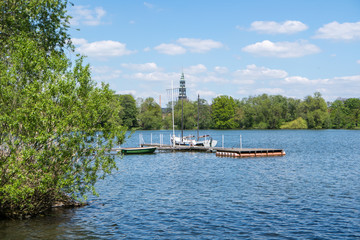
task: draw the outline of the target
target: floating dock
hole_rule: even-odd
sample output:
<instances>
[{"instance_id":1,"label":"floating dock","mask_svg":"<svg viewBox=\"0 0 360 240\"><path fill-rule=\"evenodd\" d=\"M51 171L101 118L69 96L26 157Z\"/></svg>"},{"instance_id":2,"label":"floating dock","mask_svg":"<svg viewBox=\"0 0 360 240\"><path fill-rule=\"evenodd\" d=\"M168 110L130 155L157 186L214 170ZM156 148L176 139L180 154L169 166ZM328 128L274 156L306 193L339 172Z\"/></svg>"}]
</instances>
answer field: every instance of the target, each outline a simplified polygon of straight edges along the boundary
<instances>
[{"instance_id":1,"label":"floating dock","mask_svg":"<svg viewBox=\"0 0 360 240\"><path fill-rule=\"evenodd\" d=\"M254 148L230 148L214 147L192 146L178 145L172 146L174 145L156 144L147 144L145 143L140 145L143 147L156 147L160 151L191 151L208 152L212 152L216 153L216 156L223 157L237 157L241 158L246 157L265 157L282 156L286 155L285 151L281 149L276 149Z\"/></svg>"}]
</instances>

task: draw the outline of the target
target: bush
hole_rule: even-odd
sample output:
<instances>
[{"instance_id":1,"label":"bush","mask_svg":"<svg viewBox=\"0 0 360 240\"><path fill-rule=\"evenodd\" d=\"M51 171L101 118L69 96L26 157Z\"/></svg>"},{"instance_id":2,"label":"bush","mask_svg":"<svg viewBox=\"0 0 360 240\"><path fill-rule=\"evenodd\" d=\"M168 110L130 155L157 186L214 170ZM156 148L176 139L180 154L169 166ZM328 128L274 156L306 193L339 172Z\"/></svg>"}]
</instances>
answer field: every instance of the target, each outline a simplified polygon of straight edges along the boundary
<instances>
[{"instance_id":1,"label":"bush","mask_svg":"<svg viewBox=\"0 0 360 240\"><path fill-rule=\"evenodd\" d=\"M284 129L306 129L308 128L306 120L305 120L301 117L298 118L290 122L288 122L280 126L282 127L279 128Z\"/></svg>"}]
</instances>

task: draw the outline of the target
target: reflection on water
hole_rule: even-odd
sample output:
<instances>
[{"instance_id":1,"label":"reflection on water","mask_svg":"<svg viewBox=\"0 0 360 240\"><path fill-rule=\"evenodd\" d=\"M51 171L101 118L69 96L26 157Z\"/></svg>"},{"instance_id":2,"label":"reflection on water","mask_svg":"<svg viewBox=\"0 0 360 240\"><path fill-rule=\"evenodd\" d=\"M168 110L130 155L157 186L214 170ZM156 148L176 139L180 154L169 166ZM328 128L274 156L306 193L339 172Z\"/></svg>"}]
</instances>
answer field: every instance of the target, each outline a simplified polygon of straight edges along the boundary
<instances>
[{"instance_id":1,"label":"reflection on water","mask_svg":"<svg viewBox=\"0 0 360 240\"><path fill-rule=\"evenodd\" d=\"M130 155L118 160L119 170L97 185L100 198L91 197L90 205L76 209L53 210L49 215L21 221L0 221L0 239L187 239L239 239L243 238L256 239L353 239L360 238L360 157L359 141L360 131L331 130L323 131L209 131L221 144L223 134L225 147L239 146L239 136L242 135L243 147L264 147L285 149L287 153L286 157L238 159L234 158L218 158L212 153L160 153L149 155ZM135 146L139 141L136 132L126 145ZM165 136L171 133L167 131L154 131L152 138L154 143L161 132ZM150 141L150 132L142 131L145 141Z\"/></svg>"}]
</instances>

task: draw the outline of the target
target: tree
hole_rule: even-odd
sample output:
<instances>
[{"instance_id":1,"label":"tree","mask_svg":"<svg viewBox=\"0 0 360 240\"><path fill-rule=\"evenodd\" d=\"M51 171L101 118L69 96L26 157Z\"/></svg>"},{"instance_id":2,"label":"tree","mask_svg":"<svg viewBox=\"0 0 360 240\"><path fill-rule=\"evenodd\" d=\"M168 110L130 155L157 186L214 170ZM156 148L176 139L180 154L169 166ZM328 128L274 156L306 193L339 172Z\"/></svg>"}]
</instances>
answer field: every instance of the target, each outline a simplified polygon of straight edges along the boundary
<instances>
[{"instance_id":1,"label":"tree","mask_svg":"<svg viewBox=\"0 0 360 240\"><path fill-rule=\"evenodd\" d=\"M83 57L74 61L74 67L63 51L66 46L71 50L72 46L68 41L66 7L67 1L53 0L40 1L30 0L0 1L1 16L0 23L0 164L0 216L14 217L32 216L47 210L57 201L68 199L84 199L89 191L96 195L94 184L116 168L115 157L107 154L114 145L122 144L125 137L125 128L111 124L110 119L117 116L111 106L115 93L105 84L99 86L91 79L90 66L83 64Z\"/></svg>"},{"instance_id":2,"label":"tree","mask_svg":"<svg viewBox=\"0 0 360 240\"><path fill-rule=\"evenodd\" d=\"M355 127L359 127L360 123L360 99L358 98L349 98L344 101L344 105L348 110L348 127L351 128Z\"/></svg>"},{"instance_id":3,"label":"tree","mask_svg":"<svg viewBox=\"0 0 360 240\"><path fill-rule=\"evenodd\" d=\"M343 101L339 100L335 100L331 105L329 109L330 113L330 117L332 126L332 128L337 128L335 129L344 128L346 125L346 108Z\"/></svg>"},{"instance_id":4,"label":"tree","mask_svg":"<svg viewBox=\"0 0 360 240\"><path fill-rule=\"evenodd\" d=\"M232 129L237 127L238 126L236 122L235 121L235 102L233 98L228 96L223 95L215 98L212 103L212 116L213 128L224 129Z\"/></svg>"},{"instance_id":5,"label":"tree","mask_svg":"<svg viewBox=\"0 0 360 240\"><path fill-rule=\"evenodd\" d=\"M162 117L161 110L160 106L158 105L152 97L150 97L145 99L145 101L141 104L140 109L139 120L141 128L146 130L151 129L160 129L162 121Z\"/></svg>"},{"instance_id":6,"label":"tree","mask_svg":"<svg viewBox=\"0 0 360 240\"><path fill-rule=\"evenodd\" d=\"M199 110L199 129L209 129L211 126L211 107L207 102L205 99L200 99ZM193 103L195 108L196 110L198 106L198 102L196 101Z\"/></svg>"},{"instance_id":7,"label":"tree","mask_svg":"<svg viewBox=\"0 0 360 240\"><path fill-rule=\"evenodd\" d=\"M50 51L63 52L64 47L72 48L68 32L70 16L66 14L66 8L68 4L68 0L45 0L41 1L33 0L4 0L0 2L0 45L10 47L13 41L13 36L23 35L37 43L40 48L46 52Z\"/></svg>"},{"instance_id":8,"label":"tree","mask_svg":"<svg viewBox=\"0 0 360 240\"><path fill-rule=\"evenodd\" d=\"M125 94L127 95L119 95L117 96L119 103L122 108L119 112L119 116L121 120L123 125L129 128L137 127L138 125L137 119L138 111L136 104L136 102L133 96L129 94Z\"/></svg>"},{"instance_id":9,"label":"tree","mask_svg":"<svg viewBox=\"0 0 360 240\"><path fill-rule=\"evenodd\" d=\"M311 96L307 96L304 101L300 104L301 113L302 117L306 120L309 128L321 129L322 128L328 128L330 124L330 119L327 108L327 105L325 101L321 96L320 92L316 92L313 97Z\"/></svg>"},{"instance_id":10,"label":"tree","mask_svg":"<svg viewBox=\"0 0 360 240\"><path fill-rule=\"evenodd\" d=\"M195 104L193 103L188 100L182 100L184 101L178 100L174 107L175 126L176 125L178 129L181 129L182 113L182 107L183 109L183 123L184 129L192 129L196 128L197 124L197 106L193 105Z\"/></svg>"},{"instance_id":11,"label":"tree","mask_svg":"<svg viewBox=\"0 0 360 240\"><path fill-rule=\"evenodd\" d=\"M301 100L292 98L288 98L287 101L287 110L285 120L287 122L297 119L300 115L300 107Z\"/></svg>"},{"instance_id":12,"label":"tree","mask_svg":"<svg viewBox=\"0 0 360 240\"><path fill-rule=\"evenodd\" d=\"M184 100L183 105L184 103L184 129L192 129L197 128L197 119L198 115L197 111L198 107L198 100L194 101ZM211 107L205 99L200 99L199 112L199 129L206 129L210 128L211 124ZM177 129L181 129L181 111L182 105L181 100L175 103L174 109L174 113L175 119L174 121ZM171 104L169 101L166 113L164 113L163 126L166 129L172 129L172 121Z\"/></svg>"},{"instance_id":13,"label":"tree","mask_svg":"<svg viewBox=\"0 0 360 240\"><path fill-rule=\"evenodd\" d=\"M237 104L238 108L236 114L240 127L245 128L275 129L279 128L280 126L287 116L288 108L288 103L286 98L282 96L278 95L274 96L270 96L266 94L261 94L263 95L252 97L246 98Z\"/></svg>"},{"instance_id":14,"label":"tree","mask_svg":"<svg viewBox=\"0 0 360 240\"><path fill-rule=\"evenodd\" d=\"M245 98L237 103L236 116L237 123L239 124L239 127L244 128L252 128L255 122L256 115L256 111L252 105L251 103L252 99L252 97L248 97L250 98Z\"/></svg>"}]
</instances>

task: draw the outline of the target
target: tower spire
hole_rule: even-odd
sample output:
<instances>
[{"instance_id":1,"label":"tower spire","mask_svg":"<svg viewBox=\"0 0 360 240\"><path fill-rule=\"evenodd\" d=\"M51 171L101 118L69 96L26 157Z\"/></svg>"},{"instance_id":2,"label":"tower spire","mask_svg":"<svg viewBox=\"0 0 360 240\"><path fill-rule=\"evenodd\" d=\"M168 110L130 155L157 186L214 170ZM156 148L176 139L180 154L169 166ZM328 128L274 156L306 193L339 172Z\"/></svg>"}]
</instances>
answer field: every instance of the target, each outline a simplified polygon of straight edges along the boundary
<instances>
[{"instance_id":1,"label":"tower spire","mask_svg":"<svg viewBox=\"0 0 360 240\"><path fill-rule=\"evenodd\" d=\"M179 97L179 100L183 99L187 99L186 93L185 80L184 74L183 71L180 79Z\"/></svg>"}]
</instances>

